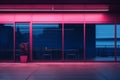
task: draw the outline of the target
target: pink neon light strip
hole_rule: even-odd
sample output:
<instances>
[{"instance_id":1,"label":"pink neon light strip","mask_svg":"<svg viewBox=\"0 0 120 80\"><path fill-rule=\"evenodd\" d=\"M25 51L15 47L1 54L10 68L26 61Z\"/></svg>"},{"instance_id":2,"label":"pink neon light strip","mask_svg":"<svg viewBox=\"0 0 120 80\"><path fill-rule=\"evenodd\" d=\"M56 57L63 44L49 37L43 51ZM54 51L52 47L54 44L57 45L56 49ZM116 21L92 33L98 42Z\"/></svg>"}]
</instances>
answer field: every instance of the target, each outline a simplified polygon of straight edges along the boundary
<instances>
[{"instance_id":1,"label":"pink neon light strip","mask_svg":"<svg viewBox=\"0 0 120 80\"><path fill-rule=\"evenodd\" d=\"M92 11L109 11L109 9L70 9L72 10L68 9L0 9L0 11L16 11L14 12L21 11L26 11L24 12L29 11L47 11L45 12L49 11L47 12L52 11L58 12L61 11L66 11L64 12L71 11L85 11L83 12Z\"/></svg>"}]
</instances>

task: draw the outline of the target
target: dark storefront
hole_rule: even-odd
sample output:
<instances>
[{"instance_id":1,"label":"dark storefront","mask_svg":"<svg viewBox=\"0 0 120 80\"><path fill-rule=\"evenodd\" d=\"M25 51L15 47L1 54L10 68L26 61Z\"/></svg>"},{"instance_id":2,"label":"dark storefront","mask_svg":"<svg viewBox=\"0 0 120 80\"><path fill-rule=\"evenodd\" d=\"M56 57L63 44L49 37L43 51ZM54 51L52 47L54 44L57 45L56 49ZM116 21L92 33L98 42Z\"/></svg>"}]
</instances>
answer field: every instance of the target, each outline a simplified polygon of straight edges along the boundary
<instances>
[{"instance_id":1,"label":"dark storefront","mask_svg":"<svg viewBox=\"0 0 120 80\"><path fill-rule=\"evenodd\" d=\"M78 5L0 5L0 11L3 13L0 13L0 37L1 35L0 42L0 61L14 61L19 62L20 58L20 44L23 43L27 43L28 55L28 60L31 61L49 61L47 62L54 61L80 61L78 62L85 61L120 61L120 18L119 14L114 14L110 12L110 5L106 4L107 5L80 5L76 4Z\"/></svg>"}]
</instances>

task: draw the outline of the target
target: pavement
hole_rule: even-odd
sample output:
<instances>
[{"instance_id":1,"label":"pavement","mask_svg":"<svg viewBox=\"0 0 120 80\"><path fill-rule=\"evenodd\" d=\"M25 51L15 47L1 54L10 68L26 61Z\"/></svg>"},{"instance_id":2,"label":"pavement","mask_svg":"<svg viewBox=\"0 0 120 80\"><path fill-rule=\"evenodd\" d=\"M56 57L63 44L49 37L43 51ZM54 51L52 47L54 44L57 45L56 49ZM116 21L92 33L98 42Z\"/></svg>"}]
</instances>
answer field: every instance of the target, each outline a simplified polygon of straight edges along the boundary
<instances>
[{"instance_id":1,"label":"pavement","mask_svg":"<svg viewBox=\"0 0 120 80\"><path fill-rule=\"evenodd\" d=\"M38 62L34 63L0 63L0 80L120 80L120 62L89 62L41 62L37 63Z\"/></svg>"}]
</instances>

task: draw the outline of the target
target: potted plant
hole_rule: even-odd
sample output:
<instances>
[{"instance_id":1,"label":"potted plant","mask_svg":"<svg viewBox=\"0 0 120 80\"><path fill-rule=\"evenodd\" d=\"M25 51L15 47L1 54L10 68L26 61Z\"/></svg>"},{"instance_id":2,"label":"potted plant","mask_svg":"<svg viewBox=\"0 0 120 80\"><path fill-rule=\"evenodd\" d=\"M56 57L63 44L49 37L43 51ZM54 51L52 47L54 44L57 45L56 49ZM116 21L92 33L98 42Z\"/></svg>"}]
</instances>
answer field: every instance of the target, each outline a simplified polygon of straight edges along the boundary
<instances>
[{"instance_id":1,"label":"potted plant","mask_svg":"<svg viewBox=\"0 0 120 80\"><path fill-rule=\"evenodd\" d=\"M20 46L20 55L21 53L20 58L20 62L22 63L26 63L28 59L28 55L27 57L28 53L27 43L21 43Z\"/></svg>"}]
</instances>

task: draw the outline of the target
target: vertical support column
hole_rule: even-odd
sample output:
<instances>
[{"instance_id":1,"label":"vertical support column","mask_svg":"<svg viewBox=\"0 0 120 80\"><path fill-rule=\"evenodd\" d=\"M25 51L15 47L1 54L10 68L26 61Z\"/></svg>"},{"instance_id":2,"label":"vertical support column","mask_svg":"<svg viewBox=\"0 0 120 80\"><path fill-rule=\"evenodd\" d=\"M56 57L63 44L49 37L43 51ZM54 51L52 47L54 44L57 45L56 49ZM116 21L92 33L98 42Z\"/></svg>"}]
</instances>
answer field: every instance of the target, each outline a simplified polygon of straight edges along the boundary
<instances>
[{"instance_id":1,"label":"vertical support column","mask_svg":"<svg viewBox=\"0 0 120 80\"><path fill-rule=\"evenodd\" d=\"M86 25L84 20L84 61L86 61Z\"/></svg>"},{"instance_id":2,"label":"vertical support column","mask_svg":"<svg viewBox=\"0 0 120 80\"><path fill-rule=\"evenodd\" d=\"M30 23L30 61L32 61L32 20Z\"/></svg>"},{"instance_id":3,"label":"vertical support column","mask_svg":"<svg viewBox=\"0 0 120 80\"><path fill-rule=\"evenodd\" d=\"M115 62L117 61L117 28L116 23L116 19L115 17L114 29L114 42L115 40L114 45L115 46L114 50Z\"/></svg>"},{"instance_id":4,"label":"vertical support column","mask_svg":"<svg viewBox=\"0 0 120 80\"><path fill-rule=\"evenodd\" d=\"M62 23L62 59L64 62L64 23Z\"/></svg>"},{"instance_id":5,"label":"vertical support column","mask_svg":"<svg viewBox=\"0 0 120 80\"><path fill-rule=\"evenodd\" d=\"M15 33L16 29L16 23L14 21L14 28L13 26L14 30L13 28L14 33L13 31L14 39L13 38L14 42L14 47L13 54L14 62L16 60L16 56L15 58L16 52L16 31Z\"/></svg>"}]
</instances>

